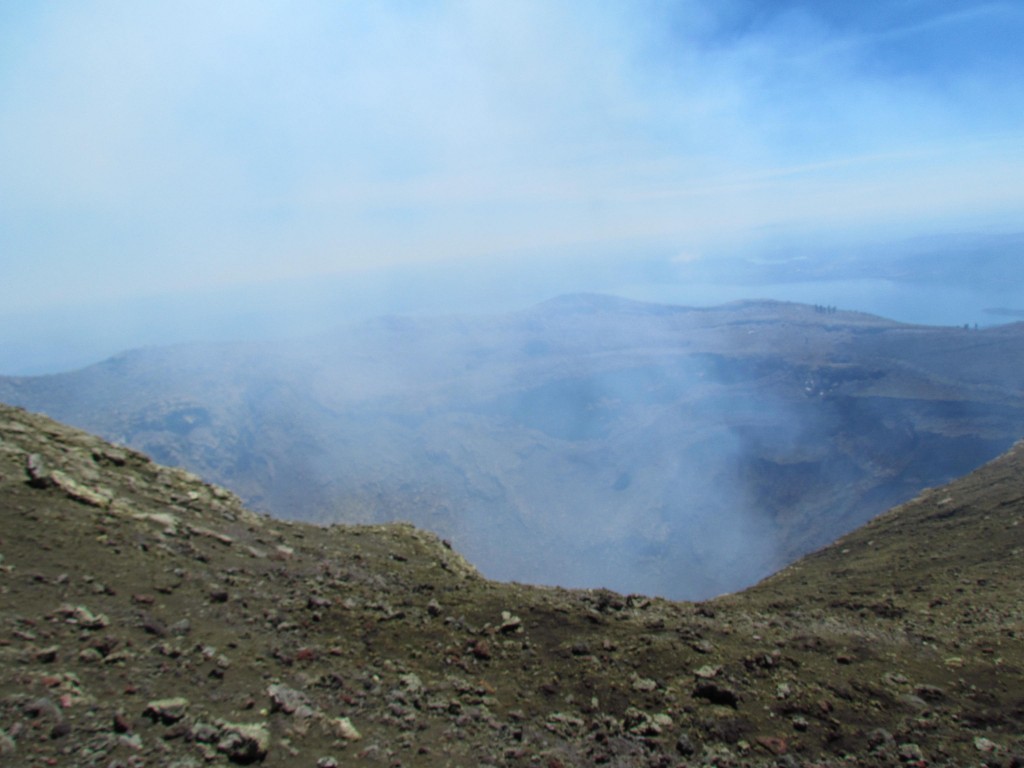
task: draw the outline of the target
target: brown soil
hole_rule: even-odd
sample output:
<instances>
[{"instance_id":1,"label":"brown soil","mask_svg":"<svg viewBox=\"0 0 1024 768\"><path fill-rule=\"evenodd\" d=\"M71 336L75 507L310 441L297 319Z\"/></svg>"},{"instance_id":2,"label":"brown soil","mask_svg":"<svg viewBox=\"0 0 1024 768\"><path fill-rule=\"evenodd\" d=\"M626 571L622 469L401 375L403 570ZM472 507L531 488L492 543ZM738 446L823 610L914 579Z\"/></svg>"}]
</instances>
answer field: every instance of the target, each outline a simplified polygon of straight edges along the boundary
<instances>
[{"instance_id":1,"label":"brown soil","mask_svg":"<svg viewBox=\"0 0 1024 768\"><path fill-rule=\"evenodd\" d=\"M277 521L245 511L235 497L180 470L160 467L139 454L23 411L0 405L0 764L15 766L192 766L258 762L271 766L387 765L391 766L1024 765L1024 558L1024 450L1021 446L962 480L928 492L745 592L702 603L676 603L597 590L573 591L486 581L437 537L404 525L323 527Z\"/></svg>"}]
</instances>

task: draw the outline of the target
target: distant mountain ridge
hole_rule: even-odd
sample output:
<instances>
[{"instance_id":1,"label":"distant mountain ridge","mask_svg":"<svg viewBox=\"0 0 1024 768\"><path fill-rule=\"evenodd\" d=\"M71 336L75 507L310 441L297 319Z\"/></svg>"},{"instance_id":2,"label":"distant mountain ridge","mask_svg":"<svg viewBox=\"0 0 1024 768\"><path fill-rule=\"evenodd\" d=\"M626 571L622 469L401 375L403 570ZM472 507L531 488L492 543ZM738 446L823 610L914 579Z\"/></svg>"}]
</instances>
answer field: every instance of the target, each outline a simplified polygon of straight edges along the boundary
<instances>
[{"instance_id":1,"label":"distant mountain ridge","mask_svg":"<svg viewBox=\"0 0 1024 768\"><path fill-rule=\"evenodd\" d=\"M347 331L285 342L182 346L134 351L65 375L0 379L0 400L37 410L133 447L232 489L255 508L293 519L357 522L408 520L448 538L490 577L573 586L598 586L684 598L702 597L742 588L926 488L961 475L1006 450L1024 431L1024 323L979 330L904 325L870 315L781 302L750 301L709 308L663 306L598 295L563 296L522 312L482 317L382 318Z\"/></svg>"}]
</instances>

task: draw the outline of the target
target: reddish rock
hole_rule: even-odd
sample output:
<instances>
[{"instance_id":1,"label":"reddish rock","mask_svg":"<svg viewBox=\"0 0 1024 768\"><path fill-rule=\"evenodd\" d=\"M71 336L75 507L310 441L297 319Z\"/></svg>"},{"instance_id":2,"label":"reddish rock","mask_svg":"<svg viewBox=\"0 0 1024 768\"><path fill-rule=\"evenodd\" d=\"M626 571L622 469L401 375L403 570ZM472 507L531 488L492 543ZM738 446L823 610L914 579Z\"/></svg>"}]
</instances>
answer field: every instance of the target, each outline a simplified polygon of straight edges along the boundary
<instances>
[{"instance_id":1,"label":"reddish rock","mask_svg":"<svg viewBox=\"0 0 1024 768\"><path fill-rule=\"evenodd\" d=\"M756 739L757 743L773 755L780 756L787 754L788 750L788 744L786 740L782 738L769 736L763 736Z\"/></svg>"},{"instance_id":2,"label":"reddish rock","mask_svg":"<svg viewBox=\"0 0 1024 768\"><path fill-rule=\"evenodd\" d=\"M492 653L490 645L486 640L481 639L474 642L470 647L470 651L475 658L482 660L488 660L492 658Z\"/></svg>"}]
</instances>

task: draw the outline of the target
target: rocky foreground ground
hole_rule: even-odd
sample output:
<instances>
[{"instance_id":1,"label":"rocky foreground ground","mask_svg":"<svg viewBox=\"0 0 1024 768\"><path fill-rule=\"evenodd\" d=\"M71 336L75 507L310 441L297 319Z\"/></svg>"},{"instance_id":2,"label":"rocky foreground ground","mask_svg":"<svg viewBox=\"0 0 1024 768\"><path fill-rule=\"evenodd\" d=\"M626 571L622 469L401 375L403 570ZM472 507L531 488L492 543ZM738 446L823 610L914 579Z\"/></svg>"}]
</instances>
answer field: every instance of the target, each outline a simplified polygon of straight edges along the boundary
<instances>
[{"instance_id":1,"label":"rocky foreground ground","mask_svg":"<svg viewBox=\"0 0 1024 768\"><path fill-rule=\"evenodd\" d=\"M1024 750L1024 446L947 487L932 490L746 592L702 603L676 603L600 590L573 591L488 582L440 539L408 526L324 527L278 521L248 512L231 493L45 418L0 405L0 764L14 766L191 766L263 763L268 766L740 766L1022 766Z\"/></svg>"}]
</instances>

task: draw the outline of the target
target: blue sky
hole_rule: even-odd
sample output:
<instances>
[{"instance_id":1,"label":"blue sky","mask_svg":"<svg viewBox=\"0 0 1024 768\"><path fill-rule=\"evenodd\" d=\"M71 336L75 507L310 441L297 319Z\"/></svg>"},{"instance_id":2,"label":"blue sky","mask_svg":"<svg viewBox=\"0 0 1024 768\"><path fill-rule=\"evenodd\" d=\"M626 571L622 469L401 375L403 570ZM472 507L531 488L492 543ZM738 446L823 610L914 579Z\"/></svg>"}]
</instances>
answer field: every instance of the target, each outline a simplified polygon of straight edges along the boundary
<instances>
[{"instance_id":1,"label":"blue sky","mask_svg":"<svg viewBox=\"0 0 1024 768\"><path fill-rule=\"evenodd\" d=\"M0 5L0 297L8 323L46 316L46 333L72 340L72 308L113 307L119 324L153 325L144 310L174 296L252 295L272 304L275 285L373 278L380 287L402 271L509 270L519 262L565 274L586 269L586 254L664 253L684 263L811 232L900 237L946 231L1024 229L1024 9L1020 2L898 0L857 2L505 0L470 2L55 2ZM170 321L139 341L177 340Z\"/></svg>"}]
</instances>

